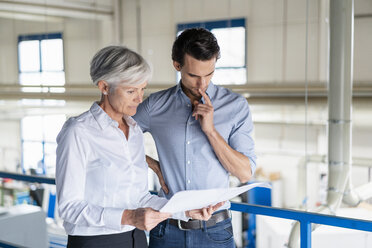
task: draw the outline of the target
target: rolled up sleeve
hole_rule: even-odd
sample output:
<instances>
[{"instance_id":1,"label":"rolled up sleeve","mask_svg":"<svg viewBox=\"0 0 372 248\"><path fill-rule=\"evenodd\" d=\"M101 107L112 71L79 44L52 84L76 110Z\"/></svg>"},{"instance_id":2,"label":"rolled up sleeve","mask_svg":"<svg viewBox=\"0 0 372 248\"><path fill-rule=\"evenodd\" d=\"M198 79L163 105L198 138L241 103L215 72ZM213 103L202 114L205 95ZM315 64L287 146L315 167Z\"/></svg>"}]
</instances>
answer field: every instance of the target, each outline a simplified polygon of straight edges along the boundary
<instances>
[{"instance_id":1,"label":"rolled up sleeve","mask_svg":"<svg viewBox=\"0 0 372 248\"><path fill-rule=\"evenodd\" d=\"M256 161L257 157L256 156L254 147L255 147L253 138L252 137L253 129L253 125L252 116L247 101L243 98L240 103L241 107L237 108L239 110L234 117L237 118L236 123L233 128L229 138L229 145L235 150L239 152L248 157L251 167L252 175L254 175L256 168Z\"/></svg>"}]
</instances>

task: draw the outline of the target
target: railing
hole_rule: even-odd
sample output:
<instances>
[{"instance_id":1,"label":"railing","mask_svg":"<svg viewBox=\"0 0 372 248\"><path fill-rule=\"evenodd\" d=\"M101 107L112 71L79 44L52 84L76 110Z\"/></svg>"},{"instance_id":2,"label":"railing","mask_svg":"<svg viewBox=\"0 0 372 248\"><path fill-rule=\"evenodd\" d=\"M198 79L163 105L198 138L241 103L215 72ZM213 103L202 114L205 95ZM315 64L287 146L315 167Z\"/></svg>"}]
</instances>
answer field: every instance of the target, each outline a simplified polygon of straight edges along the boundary
<instances>
[{"instance_id":1,"label":"railing","mask_svg":"<svg viewBox=\"0 0 372 248\"><path fill-rule=\"evenodd\" d=\"M295 210L286 209L270 207L262 206L240 203L236 203L232 202L231 206L231 210L247 213L277 217L287 219L291 219L296 220L300 222L301 230L301 248L311 248L311 224L313 223L352 229L372 232L372 221L368 221L357 219L341 217Z\"/></svg>"},{"instance_id":2,"label":"railing","mask_svg":"<svg viewBox=\"0 0 372 248\"><path fill-rule=\"evenodd\" d=\"M372 221L341 217L295 210L286 209L262 206L249 204L231 202L231 210L236 211L253 214L263 215L300 221L301 231L300 239L301 237L301 248L311 248L311 225L312 223L358 230L372 232ZM43 183L50 184L55 184L55 179L43 177L23 175L5 172L0 172L0 178L9 178L22 181Z\"/></svg>"},{"instance_id":3,"label":"railing","mask_svg":"<svg viewBox=\"0 0 372 248\"><path fill-rule=\"evenodd\" d=\"M3 241L0 241L0 247L3 248L27 248L23 246L21 246L7 242Z\"/></svg>"}]
</instances>

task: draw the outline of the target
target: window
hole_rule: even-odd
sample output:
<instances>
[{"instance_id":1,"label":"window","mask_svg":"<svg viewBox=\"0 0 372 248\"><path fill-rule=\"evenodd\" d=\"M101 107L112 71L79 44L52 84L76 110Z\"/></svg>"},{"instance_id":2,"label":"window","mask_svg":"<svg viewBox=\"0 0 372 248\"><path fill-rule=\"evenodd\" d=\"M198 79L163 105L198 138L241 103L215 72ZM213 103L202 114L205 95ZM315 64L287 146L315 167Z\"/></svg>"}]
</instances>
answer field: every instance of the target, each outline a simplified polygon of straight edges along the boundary
<instances>
[{"instance_id":1,"label":"window","mask_svg":"<svg viewBox=\"0 0 372 248\"><path fill-rule=\"evenodd\" d=\"M213 77L213 82L216 84L245 84L247 80L246 69L246 34L245 19L232 19L228 20L205 22L178 24L177 29L179 35L185 28L202 27L208 29L216 36L221 50L221 58L217 61L215 73Z\"/></svg>"},{"instance_id":2,"label":"window","mask_svg":"<svg viewBox=\"0 0 372 248\"><path fill-rule=\"evenodd\" d=\"M21 122L22 152L22 164L23 172L29 172L37 174L44 174L53 175L55 170L56 152L56 138L66 119L65 115L49 115L45 116L28 116L23 118Z\"/></svg>"},{"instance_id":3,"label":"window","mask_svg":"<svg viewBox=\"0 0 372 248\"><path fill-rule=\"evenodd\" d=\"M64 62L63 57L63 42L61 33L54 33L52 34L28 35L19 35L18 40L19 74L19 81L21 85L34 86L48 86L52 85L57 86L63 86L65 83Z\"/></svg>"}]
</instances>

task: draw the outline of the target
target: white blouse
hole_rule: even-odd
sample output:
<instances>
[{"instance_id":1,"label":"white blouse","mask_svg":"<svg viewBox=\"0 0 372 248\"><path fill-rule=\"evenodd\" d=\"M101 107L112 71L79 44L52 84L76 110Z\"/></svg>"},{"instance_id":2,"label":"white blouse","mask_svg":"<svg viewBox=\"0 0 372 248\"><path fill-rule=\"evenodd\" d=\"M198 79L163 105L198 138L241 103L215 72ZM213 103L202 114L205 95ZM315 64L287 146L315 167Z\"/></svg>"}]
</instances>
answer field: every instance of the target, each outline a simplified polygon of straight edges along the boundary
<instances>
[{"instance_id":1,"label":"white blouse","mask_svg":"<svg viewBox=\"0 0 372 248\"><path fill-rule=\"evenodd\" d=\"M122 212L126 209L134 209L142 207L150 207L156 210L160 209L168 200L148 193L148 166L145 160L143 137L141 129L131 117L124 117L129 127L129 136L127 140L124 134L118 127L118 123L110 118L96 102L89 110L77 117L73 117L66 121L57 138L56 184L59 214L64 221L65 231L70 235L97 235L119 233L133 230L135 226L121 225ZM184 213L172 217L186 219Z\"/></svg>"}]
</instances>

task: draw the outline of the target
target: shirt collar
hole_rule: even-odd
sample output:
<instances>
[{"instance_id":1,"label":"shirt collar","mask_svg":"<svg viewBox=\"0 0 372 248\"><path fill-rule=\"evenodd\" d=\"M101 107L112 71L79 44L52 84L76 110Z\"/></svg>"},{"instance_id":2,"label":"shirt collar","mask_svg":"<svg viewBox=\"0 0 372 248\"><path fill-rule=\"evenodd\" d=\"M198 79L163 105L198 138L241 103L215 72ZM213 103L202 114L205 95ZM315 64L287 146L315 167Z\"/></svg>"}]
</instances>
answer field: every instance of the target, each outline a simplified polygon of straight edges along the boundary
<instances>
[{"instance_id":1,"label":"shirt collar","mask_svg":"<svg viewBox=\"0 0 372 248\"><path fill-rule=\"evenodd\" d=\"M100 129L104 129L111 125L115 125L117 128L119 125L119 123L111 118L98 104L97 102L94 102L90 109L90 111L100 127L102 128ZM128 125L133 127L137 124L135 120L132 117L123 115L123 117L126 122Z\"/></svg>"},{"instance_id":2,"label":"shirt collar","mask_svg":"<svg viewBox=\"0 0 372 248\"><path fill-rule=\"evenodd\" d=\"M216 86L211 82L210 82L206 91L206 93L210 99L211 100L213 99L216 91ZM181 84L181 80L180 80L176 87L175 94L175 95L180 93L183 92L182 89ZM204 104L205 102L203 96L201 100Z\"/></svg>"},{"instance_id":3,"label":"shirt collar","mask_svg":"<svg viewBox=\"0 0 372 248\"><path fill-rule=\"evenodd\" d=\"M135 127L137 124L137 122L130 116L124 115L123 117L126 122L129 126Z\"/></svg>"}]
</instances>

